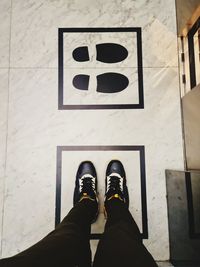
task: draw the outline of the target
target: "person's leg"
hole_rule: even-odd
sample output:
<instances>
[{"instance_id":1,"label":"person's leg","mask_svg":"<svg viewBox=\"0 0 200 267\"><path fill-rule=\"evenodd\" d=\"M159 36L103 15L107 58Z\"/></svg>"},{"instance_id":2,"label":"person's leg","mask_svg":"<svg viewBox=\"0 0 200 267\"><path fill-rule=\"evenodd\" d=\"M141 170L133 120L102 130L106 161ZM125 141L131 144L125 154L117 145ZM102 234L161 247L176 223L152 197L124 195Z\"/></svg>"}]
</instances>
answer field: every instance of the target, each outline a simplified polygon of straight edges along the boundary
<instances>
[{"instance_id":1,"label":"person's leg","mask_svg":"<svg viewBox=\"0 0 200 267\"><path fill-rule=\"evenodd\" d=\"M97 189L97 184L96 173L94 167L91 163L85 162L80 165L77 173L75 190L74 193L74 207L64 219L56 228L56 229L49 234L39 242L28 249L12 257L0 260L0 267L34 267L54 266L65 267L91 267L91 258L90 243L89 243L91 223L95 220L98 210L98 203L96 195Z\"/></svg>"},{"instance_id":2,"label":"person's leg","mask_svg":"<svg viewBox=\"0 0 200 267\"><path fill-rule=\"evenodd\" d=\"M98 245L98 246L94 261L94 267L115 267L122 267L120 266L127 267L133 266L138 267L157 267L157 265L150 254L142 243L142 241L139 230L132 216L128 210L125 206L123 202L118 199L111 199L106 205L107 216L107 220L104 233Z\"/></svg>"},{"instance_id":3,"label":"person's leg","mask_svg":"<svg viewBox=\"0 0 200 267\"><path fill-rule=\"evenodd\" d=\"M129 203L128 190L126 184L125 172L122 164L118 161L111 161L106 172L106 183L105 206L107 217L107 221L105 227L105 231L98 245L97 251L94 260L94 267L116 267L120 266L127 267L133 266L138 267L156 267L157 265L150 254L142 243L140 232L133 218L128 209Z\"/></svg>"},{"instance_id":4,"label":"person's leg","mask_svg":"<svg viewBox=\"0 0 200 267\"><path fill-rule=\"evenodd\" d=\"M96 203L88 199L84 199L75 206L64 219L56 228L56 229L49 234L44 238L36 244L24 251L12 257L0 260L0 266L5 267L19 266L24 267L29 267L36 266L40 267L49 266L70 267L75 266L81 266L87 267L91 266L91 256L89 240L90 234L90 229L91 223L96 213Z\"/></svg>"}]
</instances>

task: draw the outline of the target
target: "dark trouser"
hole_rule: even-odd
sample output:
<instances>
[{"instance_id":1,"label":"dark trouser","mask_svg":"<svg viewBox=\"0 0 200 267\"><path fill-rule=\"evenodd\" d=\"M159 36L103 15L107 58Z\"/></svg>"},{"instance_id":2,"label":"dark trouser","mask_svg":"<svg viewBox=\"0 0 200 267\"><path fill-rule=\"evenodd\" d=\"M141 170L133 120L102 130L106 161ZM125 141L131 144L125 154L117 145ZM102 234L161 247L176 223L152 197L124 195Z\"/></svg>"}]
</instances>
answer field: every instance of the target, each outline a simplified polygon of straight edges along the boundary
<instances>
[{"instance_id":1,"label":"dark trouser","mask_svg":"<svg viewBox=\"0 0 200 267\"><path fill-rule=\"evenodd\" d=\"M96 211L96 203L90 200L86 199L76 205L56 228L56 229L49 234L43 239L28 249L12 257L0 260L0 267L34 267L47 267L45 266L66 267L91 267L91 255L89 239L90 237L91 223ZM130 213L119 199L113 199L107 203L106 208L108 217L103 236L99 242L93 265L95 267L129 267L133 266L138 267L157 267L157 266L152 257L143 245L138 228Z\"/></svg>"}]
</instances>

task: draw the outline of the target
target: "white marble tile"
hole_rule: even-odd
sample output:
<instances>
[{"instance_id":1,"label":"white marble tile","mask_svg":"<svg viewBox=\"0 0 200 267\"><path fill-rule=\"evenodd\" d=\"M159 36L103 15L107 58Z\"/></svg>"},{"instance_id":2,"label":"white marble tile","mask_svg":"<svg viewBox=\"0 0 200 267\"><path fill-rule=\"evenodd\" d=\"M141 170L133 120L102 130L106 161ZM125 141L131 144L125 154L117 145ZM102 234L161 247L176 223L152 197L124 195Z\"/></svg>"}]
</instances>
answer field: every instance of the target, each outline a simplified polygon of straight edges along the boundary
<instances>
[{"instance_id":1,"label":"white marble tile","mask_svg":"<svg viewBox=\"0 0 200 267\"><path fill-rule=\"evenodd\" d=\"M85 160L91 160L95 166L97 172L98 182L98 189L100 202L99 215L97 220L92 226L92 233L96 233L100 234L103 233L106 220L104 214L104 204L105 182L105 174L106 168L111 159L119 159L123 164L125 168L127 180L127 184L129 189L129 197L130 203L129 208L141 232L142 232L142 224L141 201L141 183L139 155L139 151L92 151L80 151L76 152L68 151L63 151L62 162L62 174L61 178L62 184L62 190L61 194L62 198L61 205L62 214L61 218L63 218L71 208L73 204L73 199L74 181L76 174L77 169L80 163ZM92 257L94 257L98 244L98 240L91 240Z\"/></svg>"},{"instance_id":2,"label":"white marble tile","mask_svg":"<svg viewBox=\"0 0 200 267\"><path fill-rule=\"evenodd\" d=\"M72 0L68 1L62 0L55 1L47 0L48 1L40 0L23 0L21 1L13 0L13 17L12 38L12 42L11 65L14 67L57 67L57 57L58 27L89 27L100 26L105 27L109 20L109 26L114 26L115 27L119 25L121 16L120 2L119 0L105 1L100 0L96 1L89 0L85 1L79 0Z\"/></svg>"},{"instance_id":3,"label":"white marble tile","mask_svg":"<svg viewBox=\"0 0 200 267\"><path fill-rule=\"evenodd\" d=\"M83 68L81 69L64 69L64 73L63 94L64 94L63 103L65 105L77 105L98 104L96 105L107 104L109 105L114 104L138 104L139 102L138 74L138 70L135 68L122 68L102 69L104 68L98 69L91 69ZM107 93L97 92L97 83L98 85L97 76L107 73L117 73L122 75L128 78L128 84L126 88L120 92L112 93ZM90 77L89 82L88 90L81 90L74 87L73 82L74 77L80 74L88 75ZM100 84L104 87L106 87L105 81ZM116 83L113 88L118 85Z\"/></svg>"},{"instance_id":4,"label":"white marble tile","mask_svg":"<svg viewBox=\"0 0 200 267\"><path fill-rule=\"evenodd\" d=\"M74 151L62 151L62 173L61 177L62 185L62 190L61 195L62 199L61 203L62 213L62 218L66 215L73 205L73 194L76 174L79 164L83 161L88 160L92 161L95 166L97 172L98 184L98 188L100 200L100 215L97 222L92 225L92 233L103 233L104 226L105 222L104 214L104 204L105 182L105 174L108 163L113 159L118 159L123 163L126 173L127 181L128 189L129 187L130 204L129 208L135 219L141 232L142 232L142 225L141 202L141 183L140 164L139 151Z\"/></svg>"},{"instance_id":5,"label":"white marble tile","mask_svg":"<svg viewBox=\"0 0 200 267\"><path fill-rule=\"evenodd\" d=\"M1 0L0 3L0 67L3 68L8 68L9 66L9 51L10 33L10 25L11 7L11 0Z\"/></svg>"},{"instance_id":6,"label":"white marble tile","mask_svg":"<svg viewBox=\"0 0 200 267\"><path fill-rule=\"evenodd\" d=\"M71 145L145 145L146 157L147 191L148 209L149 239L144 242L157 261L169 260L169 247L166 200L165 169L183 169L182 137L178 72L177 68L160 68L150 69L146 68L144 74L145 109L141 110L106 110L62 111L57 109L57 70L33 70L21 69L11 70L10 89L9 121L6 193L5 204L5 213L3 235L3 256L13 255L31 245L48 232L54 228L56 168L56 147Z\"/></svg>"},{"instance_id":7,"label":"white marble tile","mask_svg":"<svg viewBox=\"0 0 200 267\"><path fill-rule=\"evenodd\" d=\"M108 68L137 67L137 32L115 32L109 33L111 32L87 33L68 33L66 32L63 34L64 38L63 44L64 56L64 67L67 68L97 68ZM97 52L96 45L103 43L110 43L119 44L125 48L128 52L128 56L123 61L116 63L107 63L101 62L96 60ZM85 62L79 62L74 60L72 56L73 51L77 48L82 46L87 46L88 48L90 60Z\"/></svg>"},{"instance_id":8,"label":"white marble tile","mask_svg":"<svg viewBox=\"0 0 200 267\"><path fill-rule=\"evenodd\" d=\"M122 0L122 15L121 26L126 27L142 27L143 53L143 57L144 67L151 67L178 66L177 42L176 21L175 0L169 0L166 6L166 2L162 0L148 1L149 0L138 1Z\"/></svg>"},{"instance_id":9,"label":"white marble tile","mask_svg":"<svg viewBox=\"0 0 200 267\"><path fill-rule=\"evenodd\" d=\"M10 116L9 126L8 157L6 175L5 202L5 215L3 235L3 257L15 254L37 241L54 228L55 196L55 178L56 172L55 168L56 154L56 147L50 142L44 143L45 136L49 136L49 124L52 116L57 108L56 103L53 107L54 100L56 97L56 73L50 71L47 78L46 71L35 72L35 70L29 71L19 70L11 71L10 82L10 95L9 118ZM37 126L39 122L38 119L42 115L42 119L40 126ZM52 101L49 102L48 95L51 95ZM46 108L49 112L45 113ZM42 114L39 113L43 110Z\"/></svg>"},{"instance_id":10,"label":"white marble tile","mask_svg":"<svg viewBox=\"0 0 200 267\"><path fill-rule=\"evenodd\" d=\"M48 1L40 0L13 0L12 25L11 60L11 67L57 67L58 28L69 27L142 27L143 49L143 58L144 66L149 67L154 67L177 66L176 22L175 17L175 5L174 0L169 0L167 6L164 0L147 1L115 0L110 1L102 0L95 1L89 0L85 1L79 0L72 0L68 1L60 0L56 1L46 0ZM121 41L125 41L122 33ZM127 38L126 42L129 43L131 39Z\"/></svg>"},{"instance_id":11,"label":"white marble tile","mask_svg":"<svg viewBox=\"0 0 200 267\"><path fill-rule=\"evenodd\" d=\"M0 242L2 239L2 230L3 210L4 193L5 173L5 166L6 150L6 146L7 126L7 115L8 95L8 69L0 69ZM1 242L0 244L0 255L1 253Z\"/></svg>"}]
</instances>

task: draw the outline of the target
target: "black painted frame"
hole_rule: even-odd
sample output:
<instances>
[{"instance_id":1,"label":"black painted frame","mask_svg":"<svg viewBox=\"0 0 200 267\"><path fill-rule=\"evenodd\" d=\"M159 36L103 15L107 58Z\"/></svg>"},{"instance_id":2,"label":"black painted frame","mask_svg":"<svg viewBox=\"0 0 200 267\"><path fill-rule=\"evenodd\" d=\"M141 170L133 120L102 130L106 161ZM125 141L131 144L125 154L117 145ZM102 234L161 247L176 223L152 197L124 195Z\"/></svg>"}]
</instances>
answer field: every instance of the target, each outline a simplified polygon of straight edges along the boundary
<instances>
[{"instance_id":1,"label":"black painted frame","mask_svg":"<svg viewBox=\"0 0 200 267\"><path fill-rule=\"evenodd\" d=\"M127 27L125 28L59 28L58 31L58 110L74 110L87 109L144 109L144 103L143 80L143 71L142 48L142 31L141 27ZM97 33L102 32L102 33L107 32L136 32L137 36L137 52L138 74L138 86L139 104L115 104L107 105L103 104L95 105L97 104L83 105L65 105L63 102L63 84L64 78L63 80L64 75L63 48L63 36L65 32L72 33L83 32L87 32L91 33L93 32Z\"/></svg>"},{"instance_id":2,"label":"black painted frame","mask_svg":"<svg viewBox=\"0 0 200 267\"><path fill-rule=\"evenodd\" d=\"M147 206L146 185L146 181L145 158L145 147L141 145L139 146L57 146L57 150L56 181L56 194L55 217L55 226L59 224L61 220L61 195L62 179L61 175L62 171L62 152L67 151L139 151L140 155L140 162L141 184L141 195L142 217L142 230L141 237L144 239L148 239L148 223ZM102 234L91 234L91 239L100 239L100 238Z\"/></svg>"},{"instance_id":3,"label":"black painted frame","mask_svg":"<svg viewBox=\"0 0 200 267\"><path fill-rule=\"evenodd\" d=\"M189 172L185 172L185 176L186 190L187 196L188 214L189 231L189 235L191 239L200 239L200 233L196 232L195 229L195 217L194 213L193 198L192 188L191 177L191 173Z\"/></svg>"},{"instance_id":4,"label":"black painted frame","mask_svg":"<svg viewBox=\"0 0 200 267\"><path fill-rule=\"evenodd\" d=\"M199 17L188 33L188 42L189 56L189 60L190 78L190 86L192 90L196 85L196 78L195 63L194 46L194 39L193 39L195 34L198 30L200 27L200 17Z\"/></svg>"}]
</instances>

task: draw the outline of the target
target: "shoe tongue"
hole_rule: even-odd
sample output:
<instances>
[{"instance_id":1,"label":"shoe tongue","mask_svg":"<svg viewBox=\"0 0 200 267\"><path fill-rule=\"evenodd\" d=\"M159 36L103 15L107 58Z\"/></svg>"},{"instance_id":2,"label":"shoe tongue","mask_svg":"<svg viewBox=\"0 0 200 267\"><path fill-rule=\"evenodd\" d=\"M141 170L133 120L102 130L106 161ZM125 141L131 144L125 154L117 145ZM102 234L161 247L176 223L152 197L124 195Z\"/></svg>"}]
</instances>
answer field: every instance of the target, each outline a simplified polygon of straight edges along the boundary
<instances>
[{"instance_id":1,"label":"shoe tongue","mask_svg":"<svg viewBox=\"0 0 200 267\"><path fill-rule=\"evenodd\" d=\"M90 174L87 173L85 174L81 177L81 179L90 178L95 178Z\"/></svg>"},{"instance_id":2,"label":"shoe tongue","mask_svg":"<svg viewBox=\"0 0 200 267\"><path fill-rule=\"evenodd\" d=\"M118 173L114 173L114 172L110 174L109 177L114 178L114 177L120 179L122 178L120 174Z\"/></svg>"},{"instance_id":3,"label":"shoe tongue","mask_svg":"<svg viewBox=\"0 0 200 267\"><path fill-rule=\"evenodd\" d=\"M112 174L108 176L111 178L110 181L110 187L108 191L108 195L111 196L115 194L121 195L119 196L123 198L123 193L120 189L120 180L121 176L117 173L112 173Z\"/></svg>"},{"instance_id":4,"label":"shoe tongue","mask_svg":"<svg viewBox=\"0 0 200 267\"><path fill-rule=\"evenodd\" d=\"M89 177L85 177L83 183L87 184L88 185L92 184L91 183L91 178Z\"/></svg>"},{"instance_id":5,"label":"shoe tongue","mask_svg":"<svg viewBox=\"0 0 200 267\"><path fill-rule=\"evenodd\" d=\"M112 176L112 181L118 183L120 182L120 178L116 176Z\"/></svg>"},{"instance_id":6,"label":"shoe tongue","mask_svg":"<svg viewBox=\"0 0 200 267\"><path fill-rule=\"evenodd\" d=\"M121 175L119 178L119 175L111 174L110 176L109 174L110 180L110 188L114 190L115 191L119 191L120 189L120 184L121 180L120 182L121 178L120 180Z\"/></svg>"}]
</instances>

